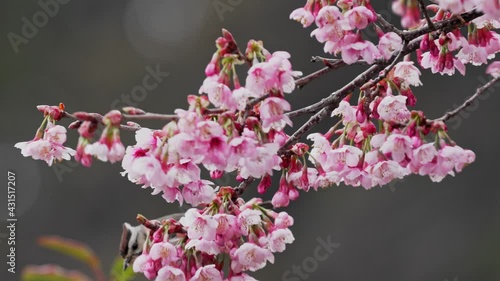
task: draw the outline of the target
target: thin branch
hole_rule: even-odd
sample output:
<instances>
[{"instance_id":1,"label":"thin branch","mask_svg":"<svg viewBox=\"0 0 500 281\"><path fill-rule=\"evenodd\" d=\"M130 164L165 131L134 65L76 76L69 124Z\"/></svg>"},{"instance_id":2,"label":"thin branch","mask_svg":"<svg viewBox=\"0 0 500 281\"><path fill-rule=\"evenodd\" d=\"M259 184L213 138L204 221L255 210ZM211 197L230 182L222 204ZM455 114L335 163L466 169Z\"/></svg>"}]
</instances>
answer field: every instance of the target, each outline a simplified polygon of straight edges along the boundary
<instances>
[{"instance_id":1,"label":"thin branch","mask_svg":"<svg viewBox=\"0 0 500 281\"><path fill-rule=\"evenodd\" d=\"M445 122L457 115L459 112L463 110L469 106L482 94L500 80L500 76L489 81L488 83L481 87L477 88L477 89L474 95L473 95L468 99L461 105L455 109L446 113L441 117L434 120L432 120L429 122L441 121Z\"/></svg>"},{"instance_id":2,"label":"thin branch","mask_svg":"<svg viewBox=\"0 0 500 281\"><path fill-rule=\"evenodd\" d=\"M120 129L125 130L132 131L136 131L142 128L137 126L132 126L120 124ZM77 118L76 116L65 111L64 110L63 117L67 117L76 120L85 121L85 120ZM102 124L102 116L98 114L93 114L93 116L92 116L95 120L96 123L98 123Z\"/></svg>"},{"instance_id":3,"label":"thin branch","mask_svg":"<svg viewBox=\"0 0 500 281\"><path fill-rule=\"evenodd\" d=\"M386 20L379 14L377 14L377 21L384 32L393 32L400 36L402 39L405 35L405 32L397 28Z\"/></svg>"},{"instance_id":4,"label":"thin branch","mask_svg":"<svg viewBox=\"0 0 500 281\"><path fill-rule=\"evenodd\" d=\"M165 120L167 121L176 120L179 118L178 115L172 114L165 114L149 113L145 113L143 114L136 115L126 114L122 114L123 117L128 119L135 120Z\"/></svg>"},{"instance_id":5,"label":"thin branch","mask_svg":"<svg viewBox=\"0 0 500 281\"><path fill-rule=\"evenodd\" d=\"M313 80L318 78L326 74L327 73L340 68L347 65L346 63L341 60L331 63L330 64L327 60L323 61L326 65L325 67L308 75L296 80L295 83L296 87L299 89L303 88L305 86ZM314 60L314 56L312 60L313 62Z\"/></svg>"},{"instance_id":6,"label":"thin branch","mask_svg":"<svg viewBox=\"0 0 500 281\"><path fill-rule=\"evenodd\" d=\"M427 25L418 29L413 30L406 32L404 32L403 39L410 41L420 36L431 32L434 30L441 30L446 33L451 31L466 24L474 19L484 15L483 13L479 11L474 10L469 12L461 14L462 15L457 15L449 19L440 21L433 24L434 29Z\"/></svg>"},{"instance_id":7,"label":"thin branch","mask_svg":"<svg viewBox=\"0 0 500 281\"><path fill-rule=\"evenodd\" d=\"M334 106L328 106L326 107L325 107L314 115L295 132L286 142L280 149L278 152L279 156L280 155L286 152L289 148L289 146L300 140L300 138L314 126L326 117L328 116L330 111Z\"/></svg>"},{"instance_id":8,"label":"thin branch","mask_svg":"<svg viewBox=\"0 0 500 281\"><path fill-rule=\"evenodd\" d=\"M362 88L367 89L371 88L387 76L392 69L396 64L402 56L403 52L406 48L408 46L408 42L406 41L405 41L402 47L389 65L385 68L383 70L379 75L379 76L362 86Z\"/></svg>"},{"instance_id":9,"label":"thin branch","mask_svg":"<svg viewBox=\"0 0 500 281\"><path fill-rule=\"evenodd\" d=\"M336 101L340 102L340 100L346 96L356 88L361 86L378 73L383 69L384 65L375 64L359 75L353 80L340 89L336 91L329 96L316 103L300 109L286 113L288 114L285 114L291 118L302 115L308 113L314 113L328 105L334 103Z\"/></svg>"},{"instance_id":10,"label":"thin branch","mask_svg":"<svg viewBox=\"0 0 500 281\"><path fill-rule=\"evenodd\" d=\"M431 29L435 31L436 29L436 28L433 23L428 13L423 0L418 0L419 6L419 8L421 12L424 16L426 20L427 24Z\"/></svg>"},{"instance_id":11,"label":"thin branch","mask_svg":"<svg viewBox=\"0 0 500 281\"><path fill-rule=\"evenodd\" d=\"M252 177L250 177L241 182L239 186L234 188L233 200L234 200L242 195L246 189L254 180L254 178Z\"/></svg>"}]
</instances>

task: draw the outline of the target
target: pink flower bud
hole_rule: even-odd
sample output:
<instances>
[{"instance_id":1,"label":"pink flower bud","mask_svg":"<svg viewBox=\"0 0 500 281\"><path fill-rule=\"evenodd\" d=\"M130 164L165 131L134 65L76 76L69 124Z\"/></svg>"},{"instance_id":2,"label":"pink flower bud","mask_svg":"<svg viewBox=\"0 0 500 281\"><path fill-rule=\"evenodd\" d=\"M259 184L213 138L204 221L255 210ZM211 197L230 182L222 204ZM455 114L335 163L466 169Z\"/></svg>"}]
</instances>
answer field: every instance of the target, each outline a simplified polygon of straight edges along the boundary
<instances>
[{"instance_id":1,"label":"pink flower bud","mask_svg":"<svg viewBox=\"0 0 500 281\"><path fill-rule=\"evenodd\" d=\"M138 108L132 107L123 107L122 110L123 111L128 114L133 115L142 115L146 113L144 110Z\"/></svg>"}]
</instances>

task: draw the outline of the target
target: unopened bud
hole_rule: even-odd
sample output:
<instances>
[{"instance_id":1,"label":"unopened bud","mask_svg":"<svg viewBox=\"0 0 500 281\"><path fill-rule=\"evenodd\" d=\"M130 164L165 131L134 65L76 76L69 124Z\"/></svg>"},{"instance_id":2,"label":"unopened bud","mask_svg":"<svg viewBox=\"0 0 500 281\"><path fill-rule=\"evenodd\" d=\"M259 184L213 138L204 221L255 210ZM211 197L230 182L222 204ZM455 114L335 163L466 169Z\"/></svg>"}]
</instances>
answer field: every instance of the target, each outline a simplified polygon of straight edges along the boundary
<instances>
[{"instance_id":1,"label":"unopened bud","mask_svg":"<svg viewBox=\"0 0 500 281\"><path fill-rule=\"evenodd\" d=\"M138 108L132 107L123 107L122 110L124 112L127 114L134 115L142 115L146 113L144 110Z\"/></svg>"},{"instance_id":2,"label":"unopened bud","mask_svg":"<svg viewBox=\"0 0 500 281\"><path fill-rule=\"evenodd\" d=\"M67 127L70 129L77 129L81 126L82 122L83 121L78 120L73 122Z\"/></svg>"}]
</instances>

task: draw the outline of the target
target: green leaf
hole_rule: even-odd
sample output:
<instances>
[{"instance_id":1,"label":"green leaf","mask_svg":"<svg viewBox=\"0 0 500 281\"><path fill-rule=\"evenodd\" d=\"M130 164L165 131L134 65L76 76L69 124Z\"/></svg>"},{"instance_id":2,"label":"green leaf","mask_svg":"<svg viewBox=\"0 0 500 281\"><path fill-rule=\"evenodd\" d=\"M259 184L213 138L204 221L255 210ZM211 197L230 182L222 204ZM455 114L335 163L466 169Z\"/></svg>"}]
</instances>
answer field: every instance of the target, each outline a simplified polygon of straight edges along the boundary
<instances>
[{"instance_id":1,"label":"green leaf","mask_svg":"<svg viewBox=\"0 0 500 281\"><path fill-rule=\"evenodd\" d=\"M100 269L100 263L99 259L90 248L86 245L82 243L72 240L55 236L44 236L40 237L38 241L39 245L52 250L74 258L88 265L93 269Z\"/></svg>"},{"instance_id":2,"label":"green leaf","mask_svg":"<svg viewBox=\"0 0 500 281\"><path fill-rule=\"evenodd\" d=\"M21 277L21 281L91 281L91 279L81 272L72 270L68 270L56 265L44 265L36 266L33 265L24 267L22 273Z\"/></svg>"},{"instance_id":3,"label":"green leaf","mask_svg":"<svg viewBox=\"0 0 500 281\"><path fill-rule=\"evenodd\" d=\"M135 278L135 274L133 271L131 266L126 269L128 270L123 270L123 259L119 255L115 260L113 264L112 270L111 272L112 280L117 281L130 281L134 279Z\"/></svg>"}]
</instances>

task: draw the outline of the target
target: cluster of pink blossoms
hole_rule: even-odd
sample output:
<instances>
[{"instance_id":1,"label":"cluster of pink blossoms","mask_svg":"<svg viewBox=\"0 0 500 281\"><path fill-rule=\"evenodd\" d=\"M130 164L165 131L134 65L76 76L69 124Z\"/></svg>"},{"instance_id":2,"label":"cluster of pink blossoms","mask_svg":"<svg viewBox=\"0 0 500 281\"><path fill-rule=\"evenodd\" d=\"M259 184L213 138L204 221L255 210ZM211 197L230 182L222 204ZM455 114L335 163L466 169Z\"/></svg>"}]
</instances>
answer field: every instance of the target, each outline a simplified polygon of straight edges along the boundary
<instances>
[{"instance_id":1,"label":"cluster of pink blossoms","mask_svg":"<svg viewBox=\"0 0 500 281\"><path fill-rule=\"evenodd\" d=\"M237 171L241 179L268 177L276 170L280 170L281 158L276 153L288 137L283 131L284 127L291 124L290 118L283 114L291 108L283 95L292 91L295 85L294 76L301 74L292 70L288 53L278 52L271 54L264 49L261 43L254 41L249 41L245 59L234 47L235 43L231 35L225 31L223 36L216 41L218 49L206 70L207 76L199 92L207 95L189 97L190 110L176 109L177 119L169 123L161 130L140 129L136 134L137 144L127 148L122 164L125 173L132 182L153 188L153 194L163 193L166 202L185 201L194 206L212 201L215 195L211 182L200 178L200 165L204 166L213 178L217 178L226 173ZM252 65L248 72L246 87L240 86L234 66L249 60ZM211 103L224 111L217 118L206 109ZM248 103L255 99L263 100L253 108L248 108ZM235 89L230 90L231 82Z\"/></svg>"},{"instance_id":2,"label":"cluster of pink blossoms","mask_svg":"<svg viewBox=\"0 0 500 281\"><path fill-rule=\"evenodd\" d=\"M379 44L376 46L368 40L363 39L361 31L377 20L377 15L373 9L369 1L339 1L334 5L336 1L329 1L309 0L303 8L299 8L291 13L290 18L298 21L302 23L304 27L309 27L314 21L317 27L310 35L315 37L321 43L325 43L324 51L333 54L341 54L342 60L349 65L362 59L371 65L376 59L390 59L395 52L399 51L403 47L402 40L396 33L392 32L383 33L381 29L377 27L376 30L379 37Z\"/></svg>"},{"instance_id":3,"label":"cluster of pink blossoms","mask_svg":"<svg viewBox=\"0 0 500 281\"><path fill-rule=\"evenodd\" d=\"M39 111L43 112L45 116L40 127L39 127L33 140L25 142L20 142L15 144L15 147L21 149L22 156L31 157L36 160L44 160L50 167L55 161L70 160L71 156L75 155L75 150L62 146L66 141L66 128L59 125L55 125L55 122L61 119L64 108L63 103L59 107L42 105L37 107Z\"/></svg>"},{"instance_id":4,"label":"cluster of pink blossoms","mask_svg":"<svg viewBox=\"0 0 500 281\"><path fill-rule=\"evenodd\" d=\"M230 199L234 190L228 186L220 189L219 197L202 210L196 209L188 209L185 216L178 221L172 219L164 222L156 231L151 231L149 239L141 256L136 259L133 266L134 272L142 272L150 280L200 281L205 280L224 281L249 281L256 280L245 273L247 271L256 271L263 268L268 262L274 263L274 253L284 252L287 244L294 242L294 236L288 228L293 225L293 219L285 212L277 213L258 205L263 202L259 199L253 199L245 203L241 199L234 202ZM221 269L226 265L230 268L226 276Z\"/></svg>"},{"instance_id":5,"label":"cluster of pink blossoms","mask_svg":"<svg viewBox=\"0 0 500 281\"><path fill-rule=\"evenodd\" d=\"M309 135L312 145L288 142L290 138L283 130L293 124L287 113L292 108L284 96L294 90L299 72L293 70L288 53L281 51L269 53L260 41L250 40L243 54L231 34L223 29L223 36L216 40L217 49L205 70L206 77L197 94L188 96L188 110L177 109L174 115L161 117L172 120L161 129L142 128L134 123L121 124L123 116L119 111L112 111L103 116L93 113L77 112L72 115L65 112L63 106L39 106L45 117L33 141L15 144L24 155L43 160L51 166L54 161L69 160L71 155L85 166L90 166L94 158L111 163L121 161L124 175L132 182L163 196L167 202L185 202L197 208L191 209L178 221L156 222L143 253L134 263L134 270L156 280L255 280L244 272L258 270L274 260L273 253L285 251L285 245L295 240L289 228L294 220L284 212L276 213L263 207L259 198L243 203L237 188L219 187L201 177L202 166L214 180L227 173L236 172L237 179L245 183L258 180L257 191L262 194L273 186L272 177L274 171L282 172L271 202L274 207L284 207L299 197L299 190L307 191L342 184L370 189L413 174L426 175L436 182L456 173L475 160L474 153L455 144L448 135L443 121L428 120L422 112L408 110L417 100L411 88L421 86L420 71L407 54L401 62L389 65L377 81L371 80L361 87L357 104L351 105L354 93L345 93L331 115L341 119L325 133L316 132ZM403 49L403 40L397 32L383 32L377 15L368 0L308 0L305 6L294 11L290 16L307 27L315 23L317 27L311 35L324 45L325 52L341 56L344 63L351 64L361 60L369 64L376 62L389 64ZM417 55L419 65L433 72L452 75L457 70L464 75L466 64L485 65L500 49L500 36L492 30L500 27L498 0L440 0L438 5L429 5L428 9L434 13L432 21L451 19L455 15L475 8L486 14L469 23L467 37L458 29L432 37L429 33L412 39L421 40ZM428 24L421 16L417 0L393 1L394 12L402 16L402 26L414 29ZM79 119L68 127L80 133L76 151L63 146L66 139L66 128L54 124L64 116ZM120 129L125 127L136 131L136 144L125 148L120 139ZM378 45L362 38L362 31L373 26L379 37ZM494 77L500 77L500 62L493 62L486 71ZM236 67L249 65L244 86L240 82ZM149 114L139 109L126 108L127 118ZM98 141L92 142L100 123L104 128ZM223 273L224 265L230 265L228 274Z\"/></svg>"},{"instance_id":6,"label":"cluster of pink blossoms","mask_svg":"<svg viewBox=\"0 0 500 281\"><path fill-rule=\"evenodd\" d=\"M393 32L384 33L377 24L377 16L369 1L332 1L308 0L305 6L292 12L290 17L302 23L304 27L309 27L314 21L318 27L310 33L321 43L325 43L324 51L333 54L341 54L342 60L349 65L362 59L371 65L377 59L389 59L403 48L402 38ZM469 25L467 38L462 35L460 28L436 38L431 37L427 34L423 36L418 54L418 61L424 69L430 69L434 73L453 75L456 69L465 76L465 64L481 65L486 63L500 51L500 35L492 30L500 28L500 4L495 0L472 0L468 1L456 0L440 0L439 5L429 5L428 8L434 12L433 22L451 18L457 14L477 9L484 12L484 16L476 19ZM393 11L402 17L402 26L408 28L417 28L425 25L426 21L421 18L418 0L398 0L393 2ZM368 40L364 40L360 31L366 28L372 23L379 37L378 47Z\"/></svg>"}]
</instances>

